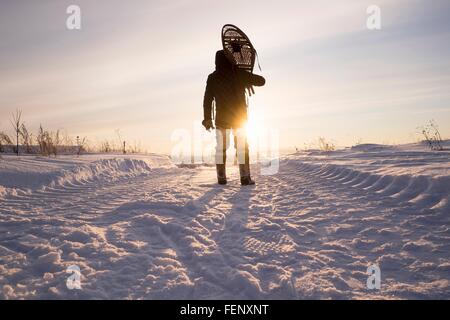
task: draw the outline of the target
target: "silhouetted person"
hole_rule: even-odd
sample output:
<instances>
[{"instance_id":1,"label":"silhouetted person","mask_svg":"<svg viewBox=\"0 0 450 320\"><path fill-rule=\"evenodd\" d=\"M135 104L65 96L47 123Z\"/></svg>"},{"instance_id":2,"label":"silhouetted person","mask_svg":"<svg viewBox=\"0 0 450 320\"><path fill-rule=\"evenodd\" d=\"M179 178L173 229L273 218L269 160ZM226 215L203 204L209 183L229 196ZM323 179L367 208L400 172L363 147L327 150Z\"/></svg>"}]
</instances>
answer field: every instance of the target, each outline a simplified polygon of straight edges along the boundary
<instances>
[{"instance_id":1,"label":"silhouetted person","mask_svg":"<svg viewBox=\"0 0 450 320\"><path fill-rule=\"evenodd\" d=\"M204 119L202 123L204 127L208 130L214 127L212 116L212 103L215 102L215 116L214 120L215 124L217 145L216 146L216 164L218 184L227 184L225 167L226 161L226 151L229 146L230 136L230 132L233 131L235 146L238 158L241 184L246 185L255 184L250 175L249 156L248 145L244 127L247 121L247 116L246 89L251 90L251 86L263 86L266 80L261 76L253 74L235 67L227 58L223 50L219 50L216 54L215 60L216 70L208 76L203 105L204 111Z\"/></svg>"}]
</instances>

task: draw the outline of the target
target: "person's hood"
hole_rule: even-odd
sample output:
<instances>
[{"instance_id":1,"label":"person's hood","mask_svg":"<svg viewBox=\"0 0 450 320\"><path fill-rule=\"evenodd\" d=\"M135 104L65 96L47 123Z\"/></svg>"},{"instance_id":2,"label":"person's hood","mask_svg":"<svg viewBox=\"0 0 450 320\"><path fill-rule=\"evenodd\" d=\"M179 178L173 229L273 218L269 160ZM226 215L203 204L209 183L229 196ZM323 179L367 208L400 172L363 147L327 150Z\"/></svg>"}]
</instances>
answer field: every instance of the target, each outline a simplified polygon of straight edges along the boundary
<instances>
[{"instance_id":1,"label":"person's hood","mask_svg":"<svg viewBox=\"0 0 450 320\"><path fill-rule=\"evenodd\" d=\"M232 65L226 56L223 50L220 50L216 52L215 63L217 72L218 71L222 71L228 72L226 71L231 71L233 66Z\"/></svg>"}]
</instances>

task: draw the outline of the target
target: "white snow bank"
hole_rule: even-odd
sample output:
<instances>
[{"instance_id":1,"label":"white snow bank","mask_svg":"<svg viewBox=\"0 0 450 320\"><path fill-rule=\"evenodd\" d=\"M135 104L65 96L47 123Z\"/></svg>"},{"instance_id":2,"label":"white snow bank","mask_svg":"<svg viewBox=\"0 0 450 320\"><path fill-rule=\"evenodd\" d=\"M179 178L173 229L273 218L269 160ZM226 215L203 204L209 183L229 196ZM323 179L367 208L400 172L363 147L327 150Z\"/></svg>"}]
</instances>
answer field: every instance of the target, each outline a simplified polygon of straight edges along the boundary
<instances>
[{"instance_id":1,"label":"white snow bank","mask_svg":"<svg viewBox=\"0 0 450 320\"><path fill-rule=\"evenodd\" d=\"M348 149L325 152L315 150L300 152L287 157L288 161L293 161L321 177L334 180L346 186L359 188L385 196L389 196L402 201L417 202L428 208L439 207L449 207L450 199L450 149L439 151L432 151L423 143L410 144L393 146L374 144L361 144ZM443 144L445 148L450 145L450 141L446 140Z\"/></svg>"},{"instance_id":2,"label":"white snow bank","mask_svg":"<svg viewBox=\"0 0 450 320\"><path fill-rule=\"evenodd\" d=\"M92 154L79 157L67 156L61 156L57 158L53 158L36 156L4 156L0 161L0 196L8 194L28 193L35 190L42 190L46 188L71 184L84 183L95 180L109 180L109 181L123 177L129 177L148 173L155 168L169 168L173 167L168 157L160 155L130 155Z\"/></svg>"},{"instance_id":3,"label":"white snow bank","mask_svg":"<svg viewBox=\"0 0 450 320\"><path fill-rule=\"evenodd\" d=\"M439 175L411 174L402 174L396 175L390 170L373 169L372 173L366 165L359 168L354 164L350 167L346 165L328 164L301 162L297 162L298 166L325 179L330 179L350 188L357 188L376 193L385 196L389 196L401 201L407 201L415 203L420 203L422 207L449 207L450 201L450 175L443 176L441 173Z\"/></svg>"},{"instance_id":4,"label":"white snow bank","mask_svg":"<svg viewBox=\"0 0 450 320\"><path fill-rule=\"evenodd\" d=\"M315 150L298 152L287 157L287 159L295 159L304 162L309 162L317 164L332 164L345 166L346 168L369 172L381 175L409 175L414 176L423 175L435 177L444 176L449 176L450 172L450 140L446 140L443 144L446 149L442 151L431 151L424 143L420 143L390 146L386 145L370 144L363 144L345 149L327 152Z\"/></svg>"}]
</instances>

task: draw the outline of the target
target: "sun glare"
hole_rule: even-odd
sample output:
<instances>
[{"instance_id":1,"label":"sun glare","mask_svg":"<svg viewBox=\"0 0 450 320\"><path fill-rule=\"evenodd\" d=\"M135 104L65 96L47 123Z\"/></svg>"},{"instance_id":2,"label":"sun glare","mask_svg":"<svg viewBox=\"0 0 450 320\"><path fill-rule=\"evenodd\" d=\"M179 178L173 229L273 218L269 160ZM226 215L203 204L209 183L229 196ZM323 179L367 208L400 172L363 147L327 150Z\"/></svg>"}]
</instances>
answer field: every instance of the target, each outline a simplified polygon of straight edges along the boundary
<instances>
[{"instance_id":1,"label":"sun glare","mask_svg":"<svg viewBox=\"0 0 450 320\"><path fill-rule=\"evenodd\" d=\"M257 143L258 139L262 134L265 127L264 123L265 123L263 118L257 113L253 112L249 115L249 119L245 127L249 143L252 144Z\"/></svg>"}]
</instances>

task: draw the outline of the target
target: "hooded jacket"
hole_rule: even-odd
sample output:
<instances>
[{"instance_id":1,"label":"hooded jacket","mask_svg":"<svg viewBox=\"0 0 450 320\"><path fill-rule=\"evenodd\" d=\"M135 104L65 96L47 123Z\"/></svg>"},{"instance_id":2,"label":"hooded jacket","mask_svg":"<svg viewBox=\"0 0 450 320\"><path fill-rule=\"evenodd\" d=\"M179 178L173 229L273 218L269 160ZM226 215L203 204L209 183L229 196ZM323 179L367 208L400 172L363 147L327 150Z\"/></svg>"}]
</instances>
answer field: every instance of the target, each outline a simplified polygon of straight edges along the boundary
<instances>
[{"instance_id":1,"label":"hooded jacket","mask_svg":"<svg viewBox=\"0 0 450 320\"><path fill-rule=\"evenodd\" d=\"M246 89L252 86L263 86L266 80L261 76L253 74L244 70L238 69L233 66L226 57L224 52L221 50L216 53L215 61L216 70L208 76L206 88L204 96L203 106L204 110L204 120L212 120L212 103L214 100L216 109L215 122L216 127L228 129L229 128L239 128L243 126L247 120L247 106L245 92Z\"/></svg>"}]
</instances>

